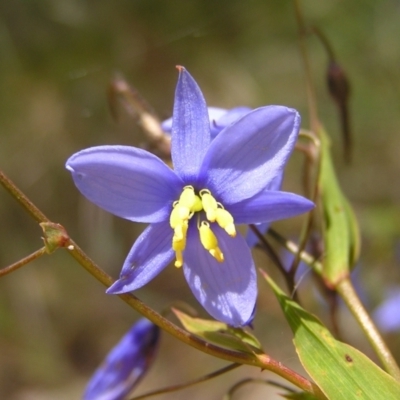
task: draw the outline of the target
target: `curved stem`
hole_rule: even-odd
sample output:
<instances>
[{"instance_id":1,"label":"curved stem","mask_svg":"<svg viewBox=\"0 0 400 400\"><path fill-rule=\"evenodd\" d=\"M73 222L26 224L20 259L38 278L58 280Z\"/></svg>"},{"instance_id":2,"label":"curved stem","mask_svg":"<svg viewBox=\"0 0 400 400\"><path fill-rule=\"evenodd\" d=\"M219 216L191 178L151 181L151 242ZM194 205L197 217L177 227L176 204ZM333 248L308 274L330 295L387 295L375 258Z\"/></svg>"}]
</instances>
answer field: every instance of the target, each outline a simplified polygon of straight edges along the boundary
<instances>
[{"instance_id":1,"label":"curved stem","mask_svg":"<svg viewBox=\"0 0 400 400\"><path fill-rule=\"evenodd\" d=\"M217 377L223 374L241 366L241 364L231 364L211 373L196 379L190 381L184 384L170 386L165 388L160 389L150 392L148 392L142 395L136 396L129 400L140 400L144 399L160 394L168 393L184 389L202 382L207 381L215 377Z\"/></svg>"},{"instance_id":2,"label":"curved stem","mask_svg":"<svg viewBox=\"0 0 400 400\"><path fill-rule=\"evenodd\" d=\"M349 278L347 278L340 282L336 287L336 289L359 324L382 363L386 371L400 382L400 370L394 358L379 332L360 300Z\"/></svg>"},{"instance_id":3,"label":"curved stem","mask_svg":"<svg viewBox=\"0 0 400 400\"><path fill-rule=\"evenodd\" d=\"M30 255L7 267L0 269L0 277L2 277L8 274L13 272L18 269L32 261L38 258L44 254L46 254L46 248L44 247L40 249L31 254Z\"/></svg>"}]
</instances>

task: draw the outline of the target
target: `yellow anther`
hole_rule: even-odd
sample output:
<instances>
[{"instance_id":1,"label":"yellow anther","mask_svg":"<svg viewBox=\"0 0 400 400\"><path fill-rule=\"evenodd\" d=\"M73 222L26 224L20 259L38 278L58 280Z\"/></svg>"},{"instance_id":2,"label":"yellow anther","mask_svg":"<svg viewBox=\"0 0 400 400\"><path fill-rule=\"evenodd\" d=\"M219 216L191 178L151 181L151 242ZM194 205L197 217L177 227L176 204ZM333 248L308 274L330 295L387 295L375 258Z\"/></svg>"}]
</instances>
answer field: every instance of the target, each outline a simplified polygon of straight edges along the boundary
<instances>
[{"instance_id":1,"label":"yellow anther","mask_svg":"<svg viewBox=\"0 0 400 400\"><path fill-rule=\"evenodd\" d=\"M224 262L224 257L222 252L218 246L218 241L215 235L212 231L208 222L204 221L203 220L199 228L200 240L204 248L209 251L212 256L219 262Z\"/></svg>"},{"instance_id":2,"label":"yellow anther","mask_svg":"<svg viewBox=\"0 0 400 400\"><path fill-rule=\"evenodd\" d=\"M199 196L197 194L195 197L195 201L193 205L192 210L194 212L198 212L202 210L203 209L203 205L201 200Z\"/></svg>"},{"instance_id":3,"label":"yellow anther","mask_svg":"<svg viewBox=\"0 0 400 400\"><path fill-rule=\"evenodd\" d=\"M210 254L219 262L223 262L224 260L224 256L218 246L216 249L213 249L209 250Z\"/></svg>"},{"instance_id":4,"label":"yellow anther","mask_svg":"<svg viewBox=\"0 0 400 400\"><path fill-rule=\"evenodd\" d=\"M185 186L180 196L179 201L179 205L188 209L191 210L195 201L195 194L193 186Z\"/></svg>"},{"instance_id":5,"label":"yellow anther","mask_svg":"<svg viewBox=\"0 0 400 400\"><path fill-rule=\"evenodd\" d=\"M173 245L175 241L176 242L184 242L183 244L182 251L185 247L186 241L186 235L188 227L188 221L184 221L180 224L178 225L174 228Z\"/></svg>"},{"instance_id":6,"label":"yellow anther","mask_svg":"<svg viewBox=\"0 0 400 400\"><path fill-rule=\"evenodd\" d=\"M170 227L174 229L177 225L181 224L182 221L179 215L179 208L177 208L177 204L175 204L174 207L171 212L170 217Z\"/></svg>"},{"instance_id":7,"label":"yellow anther","mask_svg":"<svg viewBox=\"0 0 400 400\"><path fill-rule=\"evenodd\" d=\"M175 252L176 257L175 266L177 267L181 267L183 262L183 256L182 252L185 248L186 244L186 237L188 226L188 221L183 221L182 224L176 226L174 230L174 235L172 241L172 247Z\"/></svg>"},{"instance_id":8,"label":"yellow anther","mask_svg":"<svg viewBox=\"0 0 400 400\"><path fill-rule=\"evenodd\" d=\"M177 251L175 252L176 256L176 260L174 264L175 266L175 267L179 268L182 267L183 263L183 260L182 251Z\"/></svg>"},{"instance_id":9,"label":"yellow anther","mask_svg":"<svg viewBox=\"0 0 400 400\"><path fill-rule=\"evenodd\" d=\"M200 192L200 196L202 201L202 205L205 212L206 212L206 216L207 218L210 222L214 222L216 219L216 211L218 208L218 204L214 197L211 195L210 191L206 189L202 189Z\"/></svg>"},{"instance_id":10,"label":"yellow anther","mask_svg":"<svg viewBox=\"0 0 400 400\"><path fill-rule=\"evenodd\" d=\"M231 237L235 237L236 235L236 231L234 223L234 220L231 214L226 210L222 208L218 208L216 211L216 221L220 227L224 229Z\"/></svg>"}]
</instances>

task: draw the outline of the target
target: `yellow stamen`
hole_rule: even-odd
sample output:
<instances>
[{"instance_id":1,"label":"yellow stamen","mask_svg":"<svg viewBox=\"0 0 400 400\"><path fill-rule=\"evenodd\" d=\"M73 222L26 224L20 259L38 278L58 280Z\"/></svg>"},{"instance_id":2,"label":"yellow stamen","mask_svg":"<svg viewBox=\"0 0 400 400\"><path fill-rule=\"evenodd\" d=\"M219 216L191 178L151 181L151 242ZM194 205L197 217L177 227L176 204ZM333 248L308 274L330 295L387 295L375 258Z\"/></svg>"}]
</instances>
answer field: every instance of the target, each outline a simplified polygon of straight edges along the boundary
<instances>
[{"instance_id":1,"label":"yellow stamen","mask_svg":"<svg viewBox=\"0 0 400 400\"><path fill-rule=\"evenodd\" d=\"M215 222L232 237L236 237L236 231L232 215L225 209L221 203L218 203L214 197L208 189L202 189L197 195L193 186L185 186L178 200L173 203L170 218L170 225L174 232L172 240L172 248L175 252L175 267L182 267L184 262L183 255L186 245L187 232L190 220L194 214L203 210L208 221L203 221L198 225L200 240L204 248L219 262L224 262L224 255L218 245L218 240L210 226L210 222ZM198 214L199 219L201 214Z\"/></svg>"},{"instance_id":2,"label":"yellow stamen","mask_svg":"<svg viewBox=\"0 0 400 400\"><path fill-rule=\"evenodd\" d=\"M172 247L175 252L176 258L175 266L177 267L181 267L183 263L183 256L182 252L185 248L186 244L186 238L188 226L188 221L183 221L182 224L178 225L174 230L174 235L172 241Z\"/></svg>"},{"instance_id":3,"label":"yellow stamen","mask_svg":"<svg viewBox=\"0 0 400 400\"><path fill-rule=\"evenodd\" d=\"M224 256L222 252L218 246L218 241L215 235L212 231L208 222L204 221L203 220L199 228L200 240L204 248L209 251L212 256L219 262L224 262Z\"/></svg>"},{"instance_id":4,"label":"yellow stamen","mask_svg":"<svg viewBox=\"0 0 400 400\"><path fill-rule=\"evenodd\" d=\"M232 216L228 211L223 208L218 208L216 211L216 221L220 227L224 229L231 237L235 237L236 235L236 231L234 223L234 220Z\"/></svg>"},{"instance_id":5,"label":"yellow stamen","mask_svg":"<svg viewBox=\"0 0 400 400\"><path fill-rule=\"evenodd\" d=\"M174 207L171 212L170 217L170 225L173 229L177 226L182 223L182 220L180 216L180 212L178 203L177 203L172 207Z\"/></svg>"},{"instance_id":6,"label":"yellow stamen","mask_svg":"<svg viewBox=\"0 0 400 400\"><path fill-rule=\"evenodd\" d=\"M201 200L199 196L196 195L195 197L195 201L192 207L192 211L194 212L198 212L202 210L203 209L203 205Z\"/></svg>"},{"instance_id":7,"label":"yellow stamen","mask_svg":"<svg viewBox=\"0 0 400 400\"><path fill-rule=\"evenodd\" d=\"M176 259L175 264L174 262L175 267L179 268L182 267L183 263L183 260L182 251L176 251Z\"/></svg>"},{"instance_id":8,"label":"yellow stamen","mask_svg":"<svg viewBox=\"0 0 400 400\"><path fill-rule=\"evenodd\" d=\"M200 196L202 201L202 205L205 212L206 212L206 216L207 218L210 222L214 222L216 219L216 210L218 209L218 205L217 202L208 189L202 189L200 192Z\"/></svg>"}]
</instances>

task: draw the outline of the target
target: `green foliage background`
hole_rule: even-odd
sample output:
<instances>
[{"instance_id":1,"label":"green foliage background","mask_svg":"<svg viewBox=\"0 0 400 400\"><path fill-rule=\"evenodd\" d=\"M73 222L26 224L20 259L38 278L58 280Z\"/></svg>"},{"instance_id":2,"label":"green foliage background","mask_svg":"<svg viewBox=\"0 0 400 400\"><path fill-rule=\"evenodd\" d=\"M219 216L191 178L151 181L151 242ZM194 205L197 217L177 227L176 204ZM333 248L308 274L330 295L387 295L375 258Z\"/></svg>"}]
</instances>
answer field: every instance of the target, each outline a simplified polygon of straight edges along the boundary
<instances>
[{"instance_id":1,"label":"green foliage background","mask_svg":"<svg viewBox=\"0 0 400 400\"><path fill-rule=\"evenodd\" d=\"M65 160L74 152L86 147L103 144L121 144L144 145L144 136L131 118L122 111L118 125L111 119L106 98L107 87L114 72L121 72L147 99L162 118L170 116L177 75L175 64L185 65L199 83L209 104L227 108L240 105L284 104L298 109L303 116L303 126L308 127L304 77L298 49L297 30L291 1L179 0L171 1L139 0L2 0L0 7L0 166L33 201L54 221L64 225L72 237L110 274L117 277L124 258L142 227L114 218L90 204L79 194L64 166ZM354 206L361 226L363 245L357 278L364 287L363 296L370 310L384 299L386 288L400 283L400 184L400 112L400 3L396 0L346 2L338 0L319 1L306 0L302 2L307 21L320 27L331 41L352 83L351 114L355 145L354 164L347 168L342 161L341 140L336 110L327 93L325 79L327 57L315 36L308 39L321 117L333 140L334 157L343 189ZM104 289L62 251L58 251L0 280L0 397L14 400L79 398L87 379L107 352L138 316L117 298L104 295ZM4 190L0 190L0 268L13 263L41 246L41 230ZM140 391L188 380L223 365L164 336L159 358L149 376L140 386ZM268 287L260 281L260 298L255 330L267 352L301 372L292 345L290 332ZM197 306L179 271L170 267L137 295L160 310L177 297ZM239 376L269 376L245 367L217 380L183 392L158 398L188 399L219 398ZM305 304L329 325L326 306L308 280L299 289ZM373 357L360 332L346 312L339 314L345 339ZM300 155L295 155L288 168L285 185L288 190L301 192ZM240 390L237 397L257 399L266 394L268 389L249 386ZM288 235L298 234L301 219L278 224L277 228ZM400 359L400 340L394 335L387 338L396 356ZM273 271L266 257L256 250L255 255L260 264Z\"/></svg>"}]
</instances>

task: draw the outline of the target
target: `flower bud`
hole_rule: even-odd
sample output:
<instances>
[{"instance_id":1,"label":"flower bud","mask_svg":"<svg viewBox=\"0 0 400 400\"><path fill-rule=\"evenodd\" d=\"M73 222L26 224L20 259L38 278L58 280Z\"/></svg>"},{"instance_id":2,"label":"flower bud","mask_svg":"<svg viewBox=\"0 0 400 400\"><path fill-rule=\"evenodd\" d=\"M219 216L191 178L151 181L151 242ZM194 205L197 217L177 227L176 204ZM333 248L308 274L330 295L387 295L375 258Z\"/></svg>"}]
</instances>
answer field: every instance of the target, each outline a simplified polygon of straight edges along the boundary
<instances>
[{"instance_id":1,"label":"flower bud","mask_svg":"<svg viewBox=\"0 0 400 400\"><path fill-rule=\"evenodd\" d=\"M121 400L125 399L127 395L138 383L145 374L152 363L158 346L159 338L159 328L148 320L142 317L139 321L134 324L128 332L121 340L111 351L92 377L87 386L84 396L84 400Z\"/></svg>"}]
</instances>

